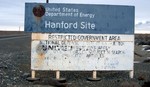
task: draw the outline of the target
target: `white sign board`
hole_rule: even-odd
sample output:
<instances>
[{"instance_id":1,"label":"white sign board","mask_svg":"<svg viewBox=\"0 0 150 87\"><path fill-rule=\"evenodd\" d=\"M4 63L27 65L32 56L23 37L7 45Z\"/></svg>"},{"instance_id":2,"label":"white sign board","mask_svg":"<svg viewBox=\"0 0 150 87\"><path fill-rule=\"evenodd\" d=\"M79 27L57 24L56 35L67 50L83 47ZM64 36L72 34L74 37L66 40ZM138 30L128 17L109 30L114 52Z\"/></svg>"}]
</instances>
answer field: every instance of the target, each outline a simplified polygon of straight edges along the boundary
<instances>
[{"instance_id":1,"label":"white sign board","mask_svg":"<svg viewBox=\"0 0 150 87\"><path fill-rule=\"evenodd\" d=\"M34 70L71 70L77 71L84 70L88 71L95 70L133 70L133 65L134 55L133 57L134 51L134 35L110 34L66 34L54 33L50 34L46 33L32 33L32 40L31 61L31 69Z\"/></svg>"}]
</instances>

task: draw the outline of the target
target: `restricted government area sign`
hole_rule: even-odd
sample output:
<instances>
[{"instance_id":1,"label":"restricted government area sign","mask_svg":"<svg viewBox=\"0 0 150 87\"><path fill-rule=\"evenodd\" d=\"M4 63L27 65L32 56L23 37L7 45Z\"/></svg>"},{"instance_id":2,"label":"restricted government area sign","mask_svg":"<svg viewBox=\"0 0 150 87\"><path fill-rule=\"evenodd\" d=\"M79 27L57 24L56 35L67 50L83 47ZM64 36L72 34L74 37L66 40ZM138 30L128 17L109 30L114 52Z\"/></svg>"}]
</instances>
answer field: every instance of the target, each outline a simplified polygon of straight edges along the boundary
<instances>
[{"instance_id":1,"label":"restricted government area sign","mask_svg":"<svg viewBox=\"0 0 150 87\"><path fill-rule=\"evenodd\" d=\"M26 3L25 6L25 31L30 32L41 32L60 33L77 33L96 34L133 34L134 32L134 7L132 6L126 6L108 5L104 5L76 4L60 4L40 3Z\"/></svg>"},{"instance_id":2,"label":"restricted government area sign","mask_svg":"<svg viewBox=\"0 0 150 87\"><path fill-rule=\"evenodd\" d=\"M43 34L39 33L33 33L32 36L32 41L31 60L31 69L34 70L83 70L89 71L94 70L133 70L133 62L134 58L133 54L134 50L134 35L110 34L74 34L54 33L50 34L46 33Z\"/></svg>"}]
</instances>

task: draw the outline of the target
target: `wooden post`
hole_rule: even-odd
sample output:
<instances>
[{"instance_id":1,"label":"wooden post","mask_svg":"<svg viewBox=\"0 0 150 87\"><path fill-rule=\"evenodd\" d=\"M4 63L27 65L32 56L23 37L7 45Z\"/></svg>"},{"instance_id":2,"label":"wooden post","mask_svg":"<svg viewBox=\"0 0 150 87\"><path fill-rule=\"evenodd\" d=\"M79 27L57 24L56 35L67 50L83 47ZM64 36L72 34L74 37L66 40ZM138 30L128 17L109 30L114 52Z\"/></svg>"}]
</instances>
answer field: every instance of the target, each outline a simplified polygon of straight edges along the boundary
<instances>
[{"instance_id":1,"label":"wooden post","mask_svg":"<svg viewBox=\"0 0 150 87\"><path fill-rule=\"evenodd\" d=\"M93 78L96 79L97 77L97 73L94 69L93 74Z\"/></svg>"},{"instance_id":2,"label":"wooden post","mask_svg":"<svg viewBox=\"0 0 150 87\"><path fill-rule=\"evenodd\" d=\"M60 75L60 71L58 69L56 72L56 80L63 83L64 82L66 82L66 78L61 78Z\"/></svg>"},{"instance_id":3,"label":"wooden post","mask_svg":"<svg viewBox=\"0 0 150 87\"><path fill-rule=\"evenodd\" d=\"M60 71L56 71L56 79L60 79Z\"/></svg>"},{"instance_id":4,"label":"wooden post","mask_svg":"<svg viewBox=\"0 0 150 87\"><path fill-rule=\"evenodd\" d=\"M93 70L92 75L92 77L87 78L87 80L92 81L100 81L102 79L98 78L97 77L97 71L95 70Z\"/></svg>"},{"instance_id":5,"label":"wooden post","mask_svg":"<svg viewBox=\"0 0 150 87\"><path fill-rule=\"evenodd\" d=\"M35 75L35 71L33 69L31 72L31 77L28 77L26 80L33 82L34 81L40 80L40 78L36 78Z\"/></svg>"},{"instance_id":6,"label":"wooden post","mask_svg":"<svg viewBox=\"0 0 150 87\"><path fill-rule=\"evenodd\" d=\"M129 77L132 78L134 77L134 70L133 70L129 72Z\"/></svg>"},{"instance_id":7,"label":"wooden post","mask_svg":"<svg viewBox=\"0 0 150 87\"><path fill-rule=\"evenodd\" d=\"M35 76L35 71L31 71L31 78L33 78L34 80Z\"/></svg>"},{"instance_id":8,"label":"wooden post","mask_svg":"<svg viewBox=\"0 0 150 87\"><path fill-rule=\"evenodd\" d=\"M19 27L19 32L20 30L20 25Z\"/></svg>"}]
</instances>

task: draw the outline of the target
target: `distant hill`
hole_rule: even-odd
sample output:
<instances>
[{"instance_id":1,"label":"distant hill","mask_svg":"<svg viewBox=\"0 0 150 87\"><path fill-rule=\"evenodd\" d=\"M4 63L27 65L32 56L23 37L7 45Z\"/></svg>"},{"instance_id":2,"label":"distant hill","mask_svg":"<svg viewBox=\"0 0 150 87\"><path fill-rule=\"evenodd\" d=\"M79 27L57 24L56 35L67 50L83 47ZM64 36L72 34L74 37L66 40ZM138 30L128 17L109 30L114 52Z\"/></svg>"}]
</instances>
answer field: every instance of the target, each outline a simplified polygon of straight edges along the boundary
<instances>
[{"instance_id":1,"label":"distant hill","mask_svg":"<svg viewBox=\"0 0 150 87\"><path fill-rule=\"evenodd\" d=\"M142 45L150 45L150 34L135 34L135 44Z\"/></svg>"},{"instance_id":2,"label":"distant hill","mask_svg":"<svg viewBox=\"0 0 150 87\"><path fill-rule=\"evenodd\" d=\"M0 36L7 36L14 35L18 35L27 34L25 32L21 31L0 31Z\"/></svg>"}]
</instances>

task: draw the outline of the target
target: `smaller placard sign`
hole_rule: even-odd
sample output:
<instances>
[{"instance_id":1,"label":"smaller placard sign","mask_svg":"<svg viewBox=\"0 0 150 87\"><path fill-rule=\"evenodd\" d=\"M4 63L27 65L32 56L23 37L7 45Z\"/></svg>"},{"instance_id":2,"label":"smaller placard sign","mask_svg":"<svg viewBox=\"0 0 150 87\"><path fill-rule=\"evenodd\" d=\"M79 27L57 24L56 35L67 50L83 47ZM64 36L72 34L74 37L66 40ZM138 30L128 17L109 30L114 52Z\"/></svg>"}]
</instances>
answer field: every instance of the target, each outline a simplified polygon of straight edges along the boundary
<instances>
[{"instance_id":1,"label":"smaller placard sign","mask_svg":"<svg viewBox=\"0 0 150 87\"><path fill-rule=\"evenodd\" d=\"M95 70L133 70L133 65L134 39L134 35L120 35L108 34L110 35L104 34L64 34L54 33L50 34L44 33L45 34L37 33L33 33L32 36L32 41L31 62L31 69L34 70L79 70L77 71L84 70L88 71Z\"/></svg>"}]
</instances>

